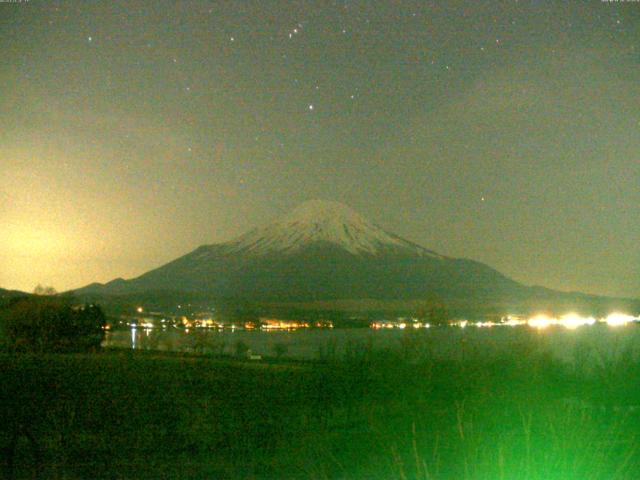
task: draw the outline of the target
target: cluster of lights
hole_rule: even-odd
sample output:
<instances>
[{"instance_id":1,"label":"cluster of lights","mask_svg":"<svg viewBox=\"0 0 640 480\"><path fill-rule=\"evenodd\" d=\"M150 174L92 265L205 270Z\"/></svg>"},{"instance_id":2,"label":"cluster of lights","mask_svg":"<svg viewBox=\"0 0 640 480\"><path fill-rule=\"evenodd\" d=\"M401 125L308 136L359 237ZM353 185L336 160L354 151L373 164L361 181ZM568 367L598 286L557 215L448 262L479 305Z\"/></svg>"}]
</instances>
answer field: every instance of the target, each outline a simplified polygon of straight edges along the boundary
<instances>
[{"instance_id":1,"label":"cluster of lights","mask_svg":"<svg viewBox=\"0 0 640 480\"><path fill-rule=\"evenodd\" d=\"M461 328L465 328L468 326L483 328L488 328L496 326L516 326L525 325L527 322L523 320L519 320L511 317L506 318L498 322L491 321L471 322L467 320L463 320L457 321L452 323L453 326L457 326Z\"/></svg>"},{"instance_id":2,"label":"cluster of lights","mask_svg":"<svg viewBox=\"0 0 640 480\"><path fill-rule=\"evenodd\" d=\"M217 321L211 318L191 318L184 316L168 321L174 328L183 328L186 334L193 328L199 329L236 330L260 330L264 331L283 330L294 330L304 328L333 328L333 322L328 320L319 320L312 322L296 320L288 320L261 318L260 320L249 321L236 324ZM142 328L146 331L160 326L163 330L167 328L167 320L163 317L159 324L149 318L138 318L133 321L128 321L125 323L122 319L118 324L127 326L134 330L138 328ZM136 307L136 313L144 313L143 307Z\"/></svg>"},{"instance_id":3,"label":"cluster of lights","mask_svg":"<svg viewBox=\"0 0 640 480\"><path fill-rule=\"evenodd\" d=\"M261 318L260 321L259 328L263 331L286 330L294 330L313 327L318 328L333 328L333 322L326 320L321 320L314 322L291 320Z\"/></svg>"},{"instance_id":4,"label":"cluster of lights","mask_svg":"<svg viewBox=\"0 0 640 480\"><path fill-rule=\"evenodd\" d=\"M531 328L543 329L553 325L558 325L568 329L572 330L585 325L592 325L596 323L596 319L593 317L583 317L573 313L569 313L559 318L550 317L546 315L538 315L531 318L526 322Z\"/></svg>"},{"instance_id":5,"label":"cluster of lights","mask_svg":"<svg viewBox=\"0 0 640 480\"><path fill-rule=\"evenodd\" d=\"M140 323L130 323L128 324L132 330L134 330L139 327L144 329L147 330L152 329L156 326L151 322L142 322Z\"/></svg>"},{"instance_id":6,"label":"cluster of lights","mask_svg":"<svg viewBox=\"0 0 640 480\"><path fill-rule=\"evenodd\" d=\"M508 316L498 321L489 321L471 322L467 320L460 320L448 323L449 325L464 328L471 326L481 328L499 326L508 326L512 327L525 325L540 330L554 326L558 326L571 330L587 325L593 325L597 323L605 323L611 327L617 327L640 321L640 316L635 317L625 313L615 312L597 320L592 316L581 316L575 313L568 313L559 317L555 317L544 314L539 314L527 319L512 316ZM259 323L247 322L243 325L230 325L219 323L211 319L190 320L182 316L182 326L188 329L192 327L225 329L224 328L253 330L254 329L267 330L291 330L310 327L310 323L293 320L263 319ZM409 329L431 328L430 323L420 322L415 319L407 322L403 317L395 321L375 321L370 324L371 328L376 330L385 329ZM147 329L154 329L154 323L148 321L139 323L126 323L133 329L140 327ZM320 321L312 325L316 327L333 328L332 322ZM136 307L136 313L144 313L143 307ZM161 322L165 324L165 318Z\"/></svg>"},{"instance_id":7,"label":"cluster of lights","mask_svg":"<svg viewBox=\"0 0 640 480\"><path fill-rule=\"evenodd\" d=\"M605 323L609 326L614 327L623 326L633 322L640 321L640 317L636 317L622 313L615 312L597 321L594 317L583 317L573 313L567 314L559 318L552 317L545 315L538 315L529 319L526 323L531 327L541 329L547 328L551 326L558 325L568 329L575 329L584 325L592 325L596 323Z\"/></svg>"},{"instance_id":8,"label":"cluster of lights","mask_svg":"<svg viewBox=\"0 0 640 480\"><path fill-rule=\"evenodd\" d=\"M464 320L453 322L452 325L462 328L469 326L482 327L505 326L518 326L525 325L537 329L545 329L552 326L560 326L570 330L573 330L586 325L593 325L597 323L605 323L612 327L623 326L633 322L640 322L640 317L635 317L627 314L615 312L610 314L606 317L597 320L591 316L583 316L573 313L569 313L559 317L554 317L543 314L536 315L526 320L509 317L499 322L486 321L484 322L471 322Z\"/></svg>"},{"instance_id":9,"label":"cluster of lights","mask_svg":"<svg viewBox=\"0 0 640 480\"><path fill-rule=\"evenodd\" d=\"M412 322L383 321L375 321L370 324L371 328L376 330L383 329L401 329L412 328L416 329L423 328L430 328L430 323Z\"/></svg>"},{"instance_id":10,"label":"cluster of lights","mask_svg":"<svg viewBox=\"0 0 640 480\"><path fill-rule=\"evenodd\" d=\"M302 328L309 328L309 323L305 322L290 321L274 320L264 320L260 328L267 331L280 330L296 330Z\"/></svg>"}]
</instances>

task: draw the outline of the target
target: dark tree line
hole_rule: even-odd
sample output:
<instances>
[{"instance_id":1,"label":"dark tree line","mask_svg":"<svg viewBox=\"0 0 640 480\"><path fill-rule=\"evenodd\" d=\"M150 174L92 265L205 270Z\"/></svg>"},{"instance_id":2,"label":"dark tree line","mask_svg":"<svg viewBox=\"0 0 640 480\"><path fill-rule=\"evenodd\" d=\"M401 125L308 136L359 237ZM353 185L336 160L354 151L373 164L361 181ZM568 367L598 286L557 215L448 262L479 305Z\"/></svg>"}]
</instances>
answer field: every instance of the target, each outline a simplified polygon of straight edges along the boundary
<instances>
[{"instance_id":1,"label":"dark tree line","mask_svg":"<svg viewBox=\"0 0 640 480\"><path fill-rule=\"evenodd\" d=\"M6 346L9 350L27 352L84 352L98 349L104 338L106 319L102 310L99 306L91 304L75 305L68 299L47 296L14 299L0 311L0 328Z\"/></svg>"}]
</instances>

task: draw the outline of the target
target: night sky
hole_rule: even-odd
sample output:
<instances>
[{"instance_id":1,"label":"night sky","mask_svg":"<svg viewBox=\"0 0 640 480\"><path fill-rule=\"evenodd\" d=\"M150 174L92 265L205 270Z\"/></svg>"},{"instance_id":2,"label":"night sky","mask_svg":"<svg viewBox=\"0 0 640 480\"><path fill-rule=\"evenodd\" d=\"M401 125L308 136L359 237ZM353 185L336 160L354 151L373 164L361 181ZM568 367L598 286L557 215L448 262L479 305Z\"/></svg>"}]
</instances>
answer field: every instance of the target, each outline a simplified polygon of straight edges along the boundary
<instances>
[{"instance_id":1,"label":"night sky","mask_svg":"<svg viewBox=\"0 0 640 480\"><path fill-rule=\"evenodd\" d=\"M30 290L39 282L64 290L94 282L136 276L205 244L226 241L314 197L346 203L373 222L439 253L482 261L526 284L620 296L640 297L640 2L446 1L273 1L203 2L147 1L58 2L33 0L20 3L0 2L0 287Z\"/></svg>"}]
</instances>

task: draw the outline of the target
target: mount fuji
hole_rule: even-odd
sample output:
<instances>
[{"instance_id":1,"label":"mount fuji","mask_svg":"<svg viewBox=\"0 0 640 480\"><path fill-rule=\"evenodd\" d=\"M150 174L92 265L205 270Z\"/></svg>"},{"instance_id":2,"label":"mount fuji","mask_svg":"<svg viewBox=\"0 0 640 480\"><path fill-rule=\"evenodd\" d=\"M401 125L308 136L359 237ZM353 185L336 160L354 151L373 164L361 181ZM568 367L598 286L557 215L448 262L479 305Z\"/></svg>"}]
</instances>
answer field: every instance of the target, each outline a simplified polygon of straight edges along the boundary
<instances>
[{"instance_id":1,"label":"mount fuji","mask_svg":"<svg viewBox=\"0 0 640 480\"><path fill-rule=\"evenodd\" d=\"M449 258L427 249L391 233L370 222L348 207L338 202L314 200L305 203L264 227L254 229L229 242L202 246L184 256L131 280L118 279L106 284L91 284L75 293L108 293L117 294L150 291L206 292L218 297L242 297L273 300L305 300L372 298L392 299L403 298L421 298L428 293L469 295L517 289L520 285L485 265L471 260Z\"/></svg>"},{"instance_id":2,"label":"mount fuji","mask_svg":"<svg viewBox=\"0 0 640 480\"><path fill-rule=\"evenodd\" d=\"M297 208L265 227L255 229L228 244L230 253L247 253L257 256L264 256L274 254L291 254L298 253L315 244L323 243L343 250L356 256L360 255L379 256L386 254L398 254L444 258L439 255L392 234L369 222L347 206L337 202L314 200L303 203Z\"/></svg>"},{"instance_id":3,"label":"mount fuji","mask_svg":"<svg viewBox=\"0 0 640 480\"><path fill-rule=\"evenodd\" d=\"M508 278L489 266L472 260L447 257L404 239L370 222L348 207L337 202L314 200L307 202L264 227L256 228L229 242L202 246L175 260L130 280L117 279L106 284L92 284L76 291L77 295L108 295L147 294L151 292L169 292L200 295L211 298L274 302L299 302L366 299L383 300L415 300L435 295L452 305L527 303L533 298L566 299L571 295L538 287L528 287Z\"/></svg>"}]
</instances>

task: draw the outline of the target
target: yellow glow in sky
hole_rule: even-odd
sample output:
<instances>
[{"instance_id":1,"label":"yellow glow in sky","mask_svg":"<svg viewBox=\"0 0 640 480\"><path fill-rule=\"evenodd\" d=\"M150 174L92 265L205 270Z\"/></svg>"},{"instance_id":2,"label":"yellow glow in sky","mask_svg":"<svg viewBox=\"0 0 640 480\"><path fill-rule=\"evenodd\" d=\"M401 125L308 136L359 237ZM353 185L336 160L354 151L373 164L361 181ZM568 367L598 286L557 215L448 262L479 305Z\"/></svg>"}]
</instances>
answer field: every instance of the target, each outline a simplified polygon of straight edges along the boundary
<instances>
[{"instance_id":1,"label":"yellow glow in sky","mask_svg":"<svg viewBox=\"0 0 640 480\"><path fill-rule=\"evenodd\" d=\"M54 225L33 226L35 225L14 223L8 225L8 230L5 237L6 247L11 254L24 256L57 255L63 252L71 246L67 233L63 232L62 229Z\"/></svg>"}]
</instances>

